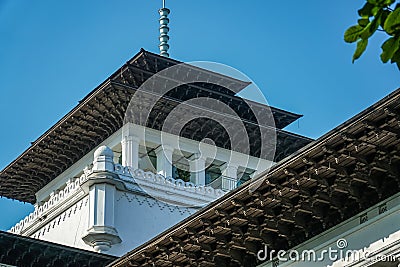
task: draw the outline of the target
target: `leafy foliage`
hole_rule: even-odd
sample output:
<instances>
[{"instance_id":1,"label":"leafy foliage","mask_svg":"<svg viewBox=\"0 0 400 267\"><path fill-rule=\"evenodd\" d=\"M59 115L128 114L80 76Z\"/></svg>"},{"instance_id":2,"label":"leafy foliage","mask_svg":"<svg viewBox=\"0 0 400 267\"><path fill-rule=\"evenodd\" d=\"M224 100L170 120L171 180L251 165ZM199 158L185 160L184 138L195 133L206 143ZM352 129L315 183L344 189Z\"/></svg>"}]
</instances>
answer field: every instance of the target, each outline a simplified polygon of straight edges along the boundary
<instances>
[{"instance_id":1,"label":"leafy foliage","mask_svg":"<svg viewBox=\"0 0 400 267\"><path fill-rule=\"evenodd\" d=\"M353 56L353 62L359 58L364 52L368 44L368 40L377 30L384 32L390 36L382 45L381 48L382 48L381 59L383 63L395 63L400 71L400 3L395 3L397 0L367 0L367 1L362 8L358 10L359 17L358 24L348 28L344 34L344 38L345 42L352 43L357 42L357 46Z\"/></svg>"}]
</instances>

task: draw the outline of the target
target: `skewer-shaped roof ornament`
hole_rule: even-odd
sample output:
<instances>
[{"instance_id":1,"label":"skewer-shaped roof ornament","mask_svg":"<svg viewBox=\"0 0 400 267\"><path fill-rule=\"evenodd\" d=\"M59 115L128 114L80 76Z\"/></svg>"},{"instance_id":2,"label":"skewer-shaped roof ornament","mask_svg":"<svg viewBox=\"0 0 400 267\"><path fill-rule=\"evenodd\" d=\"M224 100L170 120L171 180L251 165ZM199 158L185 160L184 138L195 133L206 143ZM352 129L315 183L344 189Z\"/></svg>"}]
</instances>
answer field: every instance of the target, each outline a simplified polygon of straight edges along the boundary
<instances>
[{"instance_id":1,"label":"skewer-shaped roof ornament","mask_svg":"<svg viewBox=\"0 0 400 267\"><path fill-rule=\"evenodd\" d=\"M169 22L168 15L170 14L170 10L169 9L165 7L165 0L163 0L163 6L159 11L160 17L159 21L160 25L159 31L160 29L160 34L159 38L160 42L159 47L160 51L160 55L165 57L169 57L168 48L169 50L169 43L168 45L169 38L168 34L169 30L168 24Z\"/></svg>"}]
</instances>

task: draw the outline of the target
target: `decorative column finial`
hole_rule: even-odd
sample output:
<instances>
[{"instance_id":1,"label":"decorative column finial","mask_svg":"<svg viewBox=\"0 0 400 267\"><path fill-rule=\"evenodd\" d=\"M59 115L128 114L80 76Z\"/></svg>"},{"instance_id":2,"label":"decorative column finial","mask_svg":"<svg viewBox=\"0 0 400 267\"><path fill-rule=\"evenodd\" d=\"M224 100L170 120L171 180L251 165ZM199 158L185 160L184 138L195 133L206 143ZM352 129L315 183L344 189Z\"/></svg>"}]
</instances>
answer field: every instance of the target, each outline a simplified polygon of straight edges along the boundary
<instances>
[{"instance_id":1,"label":"decorative column finial","mask_svg":"<svg viewBox=\"0 0 400 267\"><path fill-rule=\"evenodd\" d=\"M102 253L109 250L114 245L122 242L115 225L115 200L117 192L118 181L115 180L119 177L114 170L113 158L114 154L112 150L109 147L102 145L94 152L93 171L88 177L88 180L81 184L81 188L88 193L89 197L88 228L81 238L88 245L92 247L96 251Z\"/></svg>"},{"instance_id":2,"label":"decorative column finial","mask_svg":"<svg viewBox=\"0 0 400 267\"><path fill-rule=\"evenodd\" d=\"M159 21L160 25L159 31L160 29L160 35L159 37L160 43L159 45L160 55L165 57L169 57L168 48L169 50L168 40L169 42L169 34L168 36L169 29L168 25L169 21L168 16L170 14L170 10L169 9L165 7L165 0L163 0L163 6L159 11L160 17Z\"/></svg>"},{"instance_id":3,"label":"decorative column finial","mask_svg":"<svg viewBox=\"0 0 400 267\"><path fill-rule=\"evenodd\" d=\"M114 165L113 160L114 154L112 150L108 147L103 145L98 148L94 153L93 170L96 171L113 171L114 169Z\"/></svg>"}]
</instances>

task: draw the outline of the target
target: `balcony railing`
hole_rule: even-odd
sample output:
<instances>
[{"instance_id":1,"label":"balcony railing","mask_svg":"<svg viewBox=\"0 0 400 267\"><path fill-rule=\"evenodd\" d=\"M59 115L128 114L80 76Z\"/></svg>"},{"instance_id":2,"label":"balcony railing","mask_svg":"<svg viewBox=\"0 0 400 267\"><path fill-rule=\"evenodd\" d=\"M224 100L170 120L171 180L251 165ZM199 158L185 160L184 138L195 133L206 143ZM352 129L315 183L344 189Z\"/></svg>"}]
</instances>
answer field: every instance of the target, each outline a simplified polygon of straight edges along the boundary
<instances>
[{"instance_id":1,"label":"balcony railing","mask_svg":"<svg viewBox=\"0 0 400 267\"><path fill-rule=\"evenodd\" d=\"M216 189L220 189L224 191L229 191L235 189L239 184L237 179L230 177L224 176L220 176L208 184L206 185Z\"/></svg>"}]
</instances>

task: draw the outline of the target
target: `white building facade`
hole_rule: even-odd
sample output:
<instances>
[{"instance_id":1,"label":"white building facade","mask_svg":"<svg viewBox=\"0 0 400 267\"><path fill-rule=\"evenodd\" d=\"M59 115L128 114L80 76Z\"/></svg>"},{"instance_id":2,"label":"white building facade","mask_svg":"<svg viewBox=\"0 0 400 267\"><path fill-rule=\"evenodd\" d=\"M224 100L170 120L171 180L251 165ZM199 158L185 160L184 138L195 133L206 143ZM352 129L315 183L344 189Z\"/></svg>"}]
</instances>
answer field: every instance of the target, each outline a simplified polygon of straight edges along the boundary
<instances>
[{"instance_id":1,"label":"white building facade","mask_svg":"<svg viewBox=\"0 0 400 267\"><path fill-rule=\"evenodd\" d=\"M260 173L271 166L273 162L252 157L246 161L247 155L218 148L212 161L221 162L221 177L206 185L206 164L208 157L201 158L195 164L204 164L191 172L190 181L186 182L172 175L175 156L173 147L161 142L161 133L147 128L151 133L144 143L143 126L127 124L105 141L94 151L88 154L37 193L38 201L33 212L10 230L10 232L84 249L120 256L143 243L184 219L209 203L216 200L227 192L237 187L238 173L244 170L240 162L249 162L245 169L252 167ZM187 153L199 156L199 142L187 139L182 144ZM146 157L142 156L146 148L154 150L156 155L155 166ZM214 146L202 144L202 150L214 150ZM238 162L223 162L233 156Z\"/></svg>"}]
</instances>

